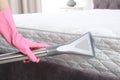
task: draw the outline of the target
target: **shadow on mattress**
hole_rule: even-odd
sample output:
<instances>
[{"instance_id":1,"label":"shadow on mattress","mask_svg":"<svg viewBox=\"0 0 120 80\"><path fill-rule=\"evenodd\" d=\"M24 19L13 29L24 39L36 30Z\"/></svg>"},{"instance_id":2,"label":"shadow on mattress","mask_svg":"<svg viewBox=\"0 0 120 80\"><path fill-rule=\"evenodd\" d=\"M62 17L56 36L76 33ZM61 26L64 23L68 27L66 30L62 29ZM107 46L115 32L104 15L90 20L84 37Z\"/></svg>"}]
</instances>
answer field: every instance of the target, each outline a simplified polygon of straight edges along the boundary
<instances>
[{"instance_id":1,"label":"shadow on mattress","mask_svg":"<svg viewBox=\"0 0 120 80\"><path fill-rule=\"evenodd\" d=\"M44 61L39 62L38 64L34 63L30 62L32 63L15 62L16 63L1 64L0 67L0 80L118 80L116 79L111 77L105 76L91 72L85 72L81 70L78 70L70 68L63 66L57 64Z\"/></svg>"}]
</instances>

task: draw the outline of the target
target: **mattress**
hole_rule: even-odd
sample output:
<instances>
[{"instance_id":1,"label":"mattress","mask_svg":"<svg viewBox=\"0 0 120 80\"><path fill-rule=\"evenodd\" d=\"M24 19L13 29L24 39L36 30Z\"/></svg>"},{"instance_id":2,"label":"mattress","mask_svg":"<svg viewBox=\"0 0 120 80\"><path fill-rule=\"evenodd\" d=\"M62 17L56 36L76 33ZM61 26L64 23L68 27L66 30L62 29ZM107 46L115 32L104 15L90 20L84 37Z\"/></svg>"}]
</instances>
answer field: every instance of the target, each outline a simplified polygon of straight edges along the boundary
<instances>
[{"instance_id":1,"label":"mattress","mask_svg":"<svg viewBox=\"0 0 120 80\"><path fill-rule=\"evenodd\" d=\"M64 43L72 39L80 36L84 33L89 31L90 32L92 33L94 41L94 44L96 56L94 57L85 56L81 55L76 55L72 54L72 55L65 54L54 56L46 57L42 57L41 60L66 66L67 67L74 68L72 69L82 70L86 72L100 74L104 76L112 77L111 78L111 80L115 79L114 80L120 79L120 35L119 28L120 22L119 24L120 18L120 11L118 10L113 10L115 11L109 10L95 10L91 11L87 10L85 11L81 11L76 13L71 13L47 14L35 13L37 14L28 14L14 15L14 17L17 28L21 34L25 37L37 42L45 42L49 44L54 46L59 44ZM0 49L1 53L5 53L9 52L18 51L7 43L3 38L0 38Z\"/></svg>"},{"instance_id":2,"label":"mattress","mask_svg":"<svg viewBox=\"0 0 120 80\"><path fill-rule=\"evenodd\" d=\"M100 36L115 37L120 37L119 27L120 23L119 24L120 18L120 10L114 10L104 9L106 10L98 9L94 9L92 10L86 10L75 12L68 12L54 13L42 13L28 14L14 15L16 24L17 27L21 27L33 29L38 29L48 31L58 32L69 33L75 34L84 33L89 31L90 32L94 35Z\"/></svg>"}]
</instances>

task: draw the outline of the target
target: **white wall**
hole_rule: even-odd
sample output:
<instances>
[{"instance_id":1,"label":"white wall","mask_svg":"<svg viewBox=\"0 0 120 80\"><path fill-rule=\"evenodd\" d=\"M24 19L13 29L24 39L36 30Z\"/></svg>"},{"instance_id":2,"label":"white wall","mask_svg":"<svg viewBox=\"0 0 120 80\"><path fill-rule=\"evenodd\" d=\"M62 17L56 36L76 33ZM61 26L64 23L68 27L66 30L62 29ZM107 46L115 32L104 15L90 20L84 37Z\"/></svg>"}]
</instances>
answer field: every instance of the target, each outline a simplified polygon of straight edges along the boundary
<instances>
[{"instance_id":1,"label":"white wall","mask_svg":"<svg viewBox=\"0 0 120 80\"><path fill-rule=\"evenodd\" d=\"M67 7L67 5L66 5L68 1L69 0L42 0L42 12L60 12L61 10L60 9L64 7ZM84 7L84 9L89 9L93 8L93 0L75 0L77 3L76 7Z\"/></svg>"}]
</instances>

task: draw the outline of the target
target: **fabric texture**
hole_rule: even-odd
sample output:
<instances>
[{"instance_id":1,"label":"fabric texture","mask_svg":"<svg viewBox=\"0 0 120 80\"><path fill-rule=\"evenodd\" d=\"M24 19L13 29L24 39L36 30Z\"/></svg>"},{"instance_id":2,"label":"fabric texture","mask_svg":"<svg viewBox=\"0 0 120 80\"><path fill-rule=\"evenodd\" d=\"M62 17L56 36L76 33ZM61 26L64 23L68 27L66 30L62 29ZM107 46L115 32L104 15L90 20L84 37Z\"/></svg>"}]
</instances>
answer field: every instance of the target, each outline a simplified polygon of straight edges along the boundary
<instances>
[{"instance_id":1,"label":"fabric texture","mask_svg":"<svg viewBox=\"0 0 120 80\"><path fill-rule=\"evenodd\" d=\"M119 80L120 78L120 45L120 38L105 37L97 36L93 36L94 42L95 51L96 55L95 57L92 57L80 55L75 55L65 54L54 56L45 57L41 57L41 61L45 61L47 62L54 63L72 68L79 70L83 70L85 72L93 73L102 75L108 77L106 76L111 77L116 79L113 80ZM56 45L61 44L80 36L82 34L71 34L67 33L53 32L49 31L35 30L27 28L18 28L18 29L25 37L33 40L37 42L41 42L44 41L52 45ZM1 53L3 53L12 52L16 50L14 49L9 46L5 42L2 38L0 38L2 42L0 42L0 49ZM6 48L7 46L7 50ZM98 78L97 80L99 80ZM107 80L106 78L105 80ZM112 80L111 78L110 80ZM32 35L33 34L35 35Z\"/></svg>"}]
</instances>

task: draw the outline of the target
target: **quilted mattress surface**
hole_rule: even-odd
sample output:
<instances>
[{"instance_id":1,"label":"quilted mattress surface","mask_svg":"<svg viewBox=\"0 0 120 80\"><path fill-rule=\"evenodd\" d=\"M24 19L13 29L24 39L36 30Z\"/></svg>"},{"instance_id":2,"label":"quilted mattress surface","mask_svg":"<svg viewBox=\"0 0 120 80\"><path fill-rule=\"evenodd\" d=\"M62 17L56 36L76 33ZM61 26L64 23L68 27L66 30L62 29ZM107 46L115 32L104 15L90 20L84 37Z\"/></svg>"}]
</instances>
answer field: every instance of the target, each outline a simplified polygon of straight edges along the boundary
<instances>
[{"instance_id":1,"label":"quilted mattress surface","mask_svg":"<svg viewBox=\"0 0 120 80\"><path fill-rule=\"evenodd\" d=\"M120 34L119 30L120 20L120 11L118 10L113 11L111 10L93 10L92 12L88 10L89 11L84 11L77 13L72 13L66 14L68 13L52 14L32 14L16 15L14 16L15 22L19 31L23 34L24 37L28 38L37 42L45 42L51 45L55 45L59 44L64 43L74 38L78 37L84 33L88 31L92 33L93 35L95 50L96 55L95 57L91 57L79 55L71 55L65 54L54 56L49 57L45 57L41 58L41 60L49 62L55 63L66 66L72 68L85 71L94 73L93 72L97 74L101 74L105 76L110 76L108 77L116 78L114 80L120 79ZM0 40L0 52L3 53L12 52L17 50L11 46L1 37Z\"/></svg>"},{"instance_id":2,"label":"quilted mattress surface","mask_svg":"<svg viewBox=\"0 0 120 80\"><path fill-rule=\"evenodd\" d=\"M76 69L85 71L92 72L99 74L101 74L105 76L109 76L113 78L115 78L115 80L120 79L120 39L118 38L103 37L97 36L93 36L95 49L96 56L94 57L85 56L79 55L72 55L64 54L55 56L45 57L41 58L41 60L50 62L55 63L66 66L71 68L75 68ZM25 37L38 42L43 42L43 41L51 45L55 45L60 44L66 42L71 39L72 39L81 35L82 34L73 34L65 33L53 32L40 30L36 30L25 28L18 28L18 29L23 35ZM1 37L0 44L1 45L0 48L1 53L5 53L10 52L17 51L16 49L11 46Z\"/></svg>"}]
</instances>

